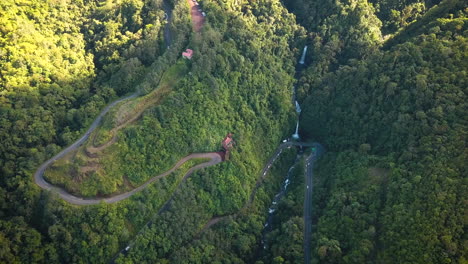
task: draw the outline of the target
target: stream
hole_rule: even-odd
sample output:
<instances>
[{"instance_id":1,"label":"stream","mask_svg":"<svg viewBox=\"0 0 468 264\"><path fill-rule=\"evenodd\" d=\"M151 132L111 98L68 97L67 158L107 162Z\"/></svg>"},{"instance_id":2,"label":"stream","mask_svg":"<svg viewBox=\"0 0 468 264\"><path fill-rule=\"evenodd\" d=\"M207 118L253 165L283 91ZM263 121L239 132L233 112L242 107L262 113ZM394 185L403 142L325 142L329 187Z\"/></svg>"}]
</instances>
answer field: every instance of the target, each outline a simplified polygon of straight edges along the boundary
<instances>
[{"instance_id":1,"label":"stream","mask_svg":"<svg viewBox=\"0 0 468 264\"><path fill-rule=\"evenodd\" d=\"M289 185L291 181L292 172L302 156L302 153L299 153L296 158L292 165L289 169L283 184L280 190L274 197L271 205L268 210L268 215L267 220L262 231L262 238L261 242L263 249L267 249L267 245L265 241L265 235L273 229L273 220L275 212L281 199L286 193ZM299 116L302 110L297 100L296 95L296 85L293 85L292 90L292 102L295 108L297 115L297 123L295 132L292 136L292 140L299 140L299 134L298 130L299 126ZM296 71L300 71L302 66L305 64L305 59L307 48L307 46L305 46L300 60ZM298 79L298 72L296 72L296 79Z\"/></svg>"},{"instance_id":2,"label":"stream","mask_svg":"<svg viewBox=\"0 0 468 264\"><path fill-rule=\"evenodd\" d=\"M291 179L292 173L299 161L302 156L301 154L298 154L295 159L292 166L289 168L282 186L281 186L280 190L274 197L271 205L268 210L268 216L262 232L262 238L261 242L264 250L268 247L265 241L265 235L273 229L273 220L275 213L275 212L278 208L278 205L283 196L287 193L287 189L290 183L291 183Z\"/></svg>"}]
</instances>

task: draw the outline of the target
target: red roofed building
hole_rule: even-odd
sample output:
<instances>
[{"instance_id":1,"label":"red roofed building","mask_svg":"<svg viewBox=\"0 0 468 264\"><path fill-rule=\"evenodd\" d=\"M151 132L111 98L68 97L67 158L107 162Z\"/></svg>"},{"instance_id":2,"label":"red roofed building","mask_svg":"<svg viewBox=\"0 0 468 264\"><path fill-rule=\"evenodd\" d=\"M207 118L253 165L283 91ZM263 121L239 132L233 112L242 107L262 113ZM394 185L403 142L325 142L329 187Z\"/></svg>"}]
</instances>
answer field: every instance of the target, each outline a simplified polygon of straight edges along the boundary
<instances>
[{"instance_id":1,"label":"red roofed building","mask_svg":"<svg viewBox=\"0 0 468 264\"><path fill-rule=\"evenodd\" d=\"M234 143L235 143L232 137L233 135L232 133L228 133L226 137L224 138L222 142L222 147L223 145L225 155L224 156L224 160L228 160L230 155L228 154L230 154L229 149L233 147Z\"/></svg>"},{"instance_id":2,"label":"red roofed building","mask_svg":"<svg viewBox=\"0 0 468 264\"><path fill-rule=\"evenodd\" d=\"M193 50L189 49L187 49L185 50L187 51L183 52L182 53L183 58L190 59L192 58L193 54Z\"/></svg>"},{"instance_id":3,"label":"red roofed building","mask_svg":"<svg viewBox=\"0 0 468 264\"><path fill-rule=\"evenodd\" d=\"M233 146L234 142L232 138L232 133L229 133L224 139L222 142L223 147L226 151L230 149Z\"/></svg>"}]
</instances>

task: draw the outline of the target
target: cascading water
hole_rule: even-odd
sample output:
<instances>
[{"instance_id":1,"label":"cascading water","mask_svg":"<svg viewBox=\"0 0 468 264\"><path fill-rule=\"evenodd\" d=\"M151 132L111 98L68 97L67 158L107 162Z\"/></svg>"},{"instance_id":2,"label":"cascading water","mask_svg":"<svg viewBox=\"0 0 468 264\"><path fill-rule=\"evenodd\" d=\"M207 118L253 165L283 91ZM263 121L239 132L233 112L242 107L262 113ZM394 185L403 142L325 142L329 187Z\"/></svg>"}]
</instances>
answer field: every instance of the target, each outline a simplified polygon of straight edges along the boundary
<instances>
[{"instance_id":1,"label":"cascading water","mask_svg":"<svg viewBox=\"0 0 468 264\"><path fill-rule=\"evenodd\" d=\"M299 64L303 64L301 65L305 64L305 58L307 50L307 44L304 48L301 58L299 62Z\"/></svg>"},{"instance_id":2,"label":"cascading water","mask_svg":"<svg viewBox=\"0 0 468 264\"><path fill-rule=\"evenodd\" d=\"M282 197L285 195L288 187L291 182L291 179L292 173L300 158L300 154L299 156L298 154L293 164L288 171L286 178L282 186L281 187L280 192L275 195L271 206L269 207L268 212L268 217L263 229L262 234L262 244L264 249L266 249L267 245L265 242L265 237L264 239L265 234L272 230L272 225L274 213L277 209L277 206Z\"/></svg>"},{"instance_id":3,"label":"cascading water","mask_svg":"<svg viewBox=\"0 0 468 264\"><path fill-rule=\"evenodd\" d=\"M281 188L280 192L276 194L273 200L271 205L268 210L268 217L263 229L262 234L262 238L261 242L263 246L263 249L267 249L267 245L265 241L265 234L272 230L272 225L274 212L277 210L277 205L283 196L284 196L291 181L290 179L292 174L292 172L300 159L301 155L297 155L296 159L293 164L288 171L286 178ZM292 102L295 106L296 113L297 112L299 116L302 110L300 106L296 99L296 88L297 87L293 86L293 98ZM293 140L297 140L300 138L298 133L299 123L298 119L295 132L292 136ZM305 59L307 48L305 45L299 64L305 64ZM263 177L266 173L265 170Z\"/></svg>"},{"instance_id":4,"label":"cascading water","mask_svg":"<svg viewBox=\"0 0 468 264\"><path fill-rule=\"evenodd\" d=\"M292 136L293 139L298 140L300 138L298 133L299 121L297 121L296 130L294 134Z\"/></svg>"},{"instance_id":5,"label":"cascading water","mask_svg":"<svg viewBox=\"0 0 468 264\"><path fill-rule=\"evenodd\" d=\"M301 112L301 108L298 102L296 100L295 103L296 111L299 115Z\"/></svg>"}]
</instances>

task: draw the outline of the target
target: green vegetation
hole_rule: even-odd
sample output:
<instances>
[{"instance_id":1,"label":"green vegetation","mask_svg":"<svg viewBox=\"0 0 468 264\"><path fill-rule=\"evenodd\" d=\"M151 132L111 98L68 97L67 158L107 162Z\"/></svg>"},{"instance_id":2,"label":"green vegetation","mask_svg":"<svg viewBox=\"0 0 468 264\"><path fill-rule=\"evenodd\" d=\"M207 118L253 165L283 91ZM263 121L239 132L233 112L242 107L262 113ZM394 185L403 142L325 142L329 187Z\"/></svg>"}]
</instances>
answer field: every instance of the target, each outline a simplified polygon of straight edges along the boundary
<instances>
[{"instance_id":1,"label":"green vegetation","mask_svg":"<svg viewBox=\"0 0 468 264\"><path fill-rule=\"evenodd\" d=\"M343 60L339 66L332 60L320 60L320 53L326 52L328 44L316 46L309 58L313 61L301 78L299 88L302 92L304 103L303 119L304 131L309 136L327 145L331 153L324 158L318 172L314 204L316 223L313 253L315 263L465 263L466 256L463 212L466 208L466 195L467 189L465 177L467 155L465 147L466 122L467 52L467 10L464 1L444 1L406 28L401 28L396 36L385 44L385 50L373 49L362 55L363 49L347 57L346 49L350 43L344 42L338 45L345 56L335 53ZM362 20L348 27L364 27L368 24ZM357 41L372 43L368 37Z\"/></svg>"},{"instance_id":2,"label":"green vegetation","mask_svg":"<svg viewBox=\"0 0 468 264\"><path fill-rule=\"evenodd\" d=\"M138 121L142 114L159 105L171 91L177 82L187 71L186 66L183 61L179 61L176 65L172 66L162 77L159 84L155 90L141 97L120 103L103 118L103 125L91 134L88 142L62 159L58 160L44 173L44 177L50 182L56 185L62 186L71 193L75 193L81 196L92 197L99 195L107 196L131 190L136 186L141 185L149 179L168 170L181 158L189 153L180 156L169 161L165 159L157 159L159 153L154 153L155 159L145 159L146 166L150 166L149 170L137 170L129 174L122 173L129 163L117 157L125 156L129 153L118 154L123 150L120 146L122 142L122 133L126 134L126 129ZM154 166L163 168L159 170L150 170ZM150 150L156 152L157 148ZM163 129L159 127L154 129Z\"/></svg>"},{"instance_id":3,"label":"green vegetation","mask_svg":"<svg viewBox=\"0 0 468 264\"><path fill-rule=\"evenodd\" d=\"M266 3L254 8L265 15L279 18L275 23L257 19L253 14L244 19L214 3L204 2L213 22L206 24L202 33L187 40L186 33L190 28L184 1L174 2L172 31L175 39L169 48L150 64L130 51L140 43L142 47L153 35L143 33L148 26L142 26L141 39L112 48L112 37L123 40L127 29L121 15L125 1L108 2L84 3L90 10L75 15L84 18L78 33L84 40L83 53L93 54L90 64L95 73L85 87L87 93L73 104L63 105L53 98L46 114L41 114L42 101L51 98L38 93L35 100L30 99L34 92L24 94L25 103L16 97L21 91L16 86L7 97L2 97L2 156L2 213L7 221L14 221L17 230L35 230L36 235L22 252L34 252L34 254L19 254L20 243L11 232L3 231L2 236L5 253L1 255L4 262L22 262L101 263L110 260L160 208L173 192L174 177L165 178L129 199L112 205L103 204L78 208L70 205L48 192L40 193L30 176L40 163L64 146L76 139L104 105L117 96L139 89L143 94L151 93L161 80L162 73L173 63L187 44L196 51L192 61L186 63L190 73L180 77L172 92L166 95L160 106L148 108L137 121L118 132L118 142L104 151L117 150L112 157L119 161L119 170L133 182L142 182L191 152L215 151L220 148L220 141L227 132L234 132L237 145L230 162L205 171L212 172L204 178L205 194L201 201L210 206L207 216L236 212L243 207L255 185L260 169L287 130L293 117L289 101L294 62L289 43L294 43L294 36L301 34L292 17L277 3L274 9L263 8ZM105 186L107 182L103 181L84 186L90 196L99 184ZM191 209L180 220L193 219L199 221ZM88 143L87 148L113 136L108 135ZM112 131L114 124L107 118L102 128ZM149 1L140 9L143 15L145 8L155 8ZM101 40L86 38L108 32ZM171 223L170 230L185 230ZM62 90L59 85L55 91L60 97ZM98 30L97 26L104 23L109 25ZM85 29L96 26L89 35ZM84 158L85 152L78 152L78 158ZM41 131L40 127L48 124L47 130ZM53 25L54 19L43 21ZM12 225L5 225L7 229L14 230ZM189 209L190 201L183 200ZM102 12L110 8L116 12ZM70 163L71 168L81 163ZM40 10L31 5L30 10ZM126 105L131 109L138 105ZM23 222L15 219L22 216ZM110 26L116 22L118 27ZM64 95L67 100L72 96ZM113 192L109 189L102 192Z\"/></svg>"},{"instance_id":4,"label":"green vegetation","mask_svg":"<svg viewBox=\"0 0 468 264\"><path fill-rule=\"evenodd\" d=\"M246 199L241 199L250 196L250 192L241 196L237 193L220 187L232 185L231 180L224 175L223 171L230 172L236 169L240 153L234 152L232 158L232 162L228 162L196 172L176 193L171 207L156 218L150 228L146 228L136 239L135 243L126 256L120 255L116 262L121 263L133 262L190 263L214 263L223 261L228 259L234 262L255 262L256 254L261 247L260 242L263 225L266 221L267 211L273 197L280 187L290 165L294 160L296 151L292 149L283 153L274 164L257 190L252 203L248 204ZM204 225L214 216L228 216L210 228L203 230ZM260 177L259 171L255 176Z\"/></svg>"},{"instance_id":5,"label":"green vegetation","mask_svg":"<svg viewBox=\"0 0 468 264\"><path fill-rule=\"evenodd\" d=\"M386 161L374 156L370 156L351 151L340 153L329 153L323 159L314 183L315 190L313 200L313 210L316 216L316 226L312 241L314 263L375 263L375 254L381 245L377 238L381 230L380 217L379 213L386 199L385 190L388 186L391 175Z\"/></svg>"},{"instance_id":6,"label":"green vegetation","mask_svg":"<svg viewBox=\"0 0 468 264\"><path fill-rule=\"evenodd\" d=\"M164 38L165 19L162 0L143 0L21 1L5 0L0 6L0 263L107 263L133 241L129 254L117 256L116 263L302 263L304 178L302 161L296 166L287 195L282 199L273 220L273 229L264 236L269 248L262 249L261 238L269 207L296 155L294 148L284 152L275 163L264 180L258 182L262 169L282 139L291 133L296 118L291 101L293 84L302 109L300 136L324 144L328 153L319 160L314 180L312 252L313 263L466 263L466 162L468 38L467 3L462 0L383 0L359 1L265 0L261 1L201 0L200 4L208 16L201 32L192 34L187 0L166 1L165 6L173 8L169 27L172 41L168 47ZM141 96L118 104L105 116L101 125L81 148L55 163L45 174L49 181L82 196L101 196L127 191L168 169L189 153L218 151L225 133L233 132L236 143L229 161L198 171L182 183L186 171L205 160L191 160L172 174L158 180L130 198L117 203L80 206L70 205L52 192L40 190L34 183L31 175L43 162L80 137L105 105L117 98L138 91ZM305 66L294 69L304 44L309 46ZM180 52L188 47L194 50L193 60L180 60Z\"/></svg>"},{"instance_id":7,"label":"green vegetation","mask_svg":"<svg viewBox=\"0 0 468 264\"><path fill-rule=\"evenodd\" d=\"M265 241L267 248L262 251L260 259L265 263L303 263L304 257L303 246L304 248L304 220L303 216L304 210L303 206L305 193L304 186L304 158L304 154L295 165L292 174L290 185L285 195L278 204L278 208L275 212L272 224L272 230L265 235Z\"/></svg>"},{"instance_id":8,"label":"green vegetation","mask_svg":"<svg viewBox=\"0 0 468 264\"><path fill-rule=\"evenodd\" d=\"M174 19L172 28L179 33L168 50L153 52L155 41L161 41L159 30L163 22L163 13L160 1L138 1L138 8L122 9L124 5L133 5L136 1L7 1L0 2L0 142L0 187L1 243L0 263L37 263L41 262L68 263L98 263L107 261L132 234L148 220L162 203L159 199L149 199L143 207L137 202L123 202L116 206L101 205L82 208L72 207L48 193L40 193L31 176L40 163L79 137L106 103L121 95L138 89L145 93L152 91L151 83L158 83L162 72L174 61L186 39L188 21ZM132 22L128 17L145 18L130 29ZM183 7L175 6L173 13L182 12ZM146 191L134 197L145 198ZM154 188L163 197L169 197L170 191L165 195ZM92 47L100 41L100 49ZM140 78L139 73L145 74L145 78Z\"/></svg>"}]
</instances>

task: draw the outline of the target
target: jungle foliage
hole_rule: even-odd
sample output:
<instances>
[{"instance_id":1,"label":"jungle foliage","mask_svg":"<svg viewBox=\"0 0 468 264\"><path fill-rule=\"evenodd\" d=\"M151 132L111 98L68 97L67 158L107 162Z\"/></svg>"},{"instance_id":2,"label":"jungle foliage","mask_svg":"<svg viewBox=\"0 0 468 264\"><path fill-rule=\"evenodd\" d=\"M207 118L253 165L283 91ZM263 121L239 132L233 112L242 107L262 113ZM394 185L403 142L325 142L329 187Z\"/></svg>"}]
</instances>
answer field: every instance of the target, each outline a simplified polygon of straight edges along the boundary
<instances>
[{"instance_id":1,"label":"jungle foliage","mask_svg":"<svg viewBox=\"0 0 468 264\"><path fill-rule=\"evenodd\" d=\"M190 24L186 2L175 0L171 30L176 38L167 49L160 49L162 22L161 2L151 1L89 1L76 3L51 1L43 3L2 3L3 15L12 15L3 19L2 37L4 48L13 50L23 46L14 42L21 30L7 26L25 11L23 27L41 32L40 36L52 38L50 47L37 44L31 52L2 53L3 69L9 70L2 75L2 200L2 261L26 263L100 263L109 261L154 217L175 190L178 177L168 176L132 198L117 204L80 207L72 206L61 200L52 193L40 192L30 177L41 162L78 138L104 105L118 96L136 91L149 95L157 86L168 66L175 63L182 49L188 46L196 51L193 60L184 62L188 70L161 105L148 108L138 120L119 134L119 148L116 157L129 173L135 173L135 165L131 160L142 162L141 167L149 166L148 172L141 171L141 178L131 176L134 183L138 184L164 168L155 168L151 163L165 157L173 161L191 152L216 151L220 149L220 142L227 132L234 132L237 144L232 157L232 161L196 174L206 175L200 185L175 194L189 195L190 200L174 200L174 206L183 202L182 221L198 221L186 226L192 230L181 238L196 232L200 221L213 216L236 212L244 206L254 188L260 169L289 127L292 115L290 102L294 59L290 47L305 32L294 24L293 17L278 3L253 3L251 7L259 17L250 14L244 18L238 17L239 12L222 6L217 2L204 2L205 8L211 12L202 34L189 37ZM81 19L72 19L75 27L69 46L64 47L82 68L75 70L67 66L74 61L49 56L60 37L63 26L59 22L67 17L64 12ZM201 219L196 217L190 207L192 203L209 206ZM38 63L51 64L47 71L32 75L34 63ZM44 16L38 23L28 12ZM204 195L194 198L189 194L203 190ZM184 231L172 223L166 223L175 231ZM25 34L24 44L30 42L29 35ZM24 71L23 75L14 72L18 67ZM268 21L267 17L277 17L276 22ZM172 232L158 227L157 231ZM154 221L166 221L157 216ZM14 63L23 60L25 65ZM141 254L142 258L155 259ZM166 237L174 240L179 236Z\"/></svg>"},{"instance_id":2,"label":"jungle foliage","mask_svg":"<svg viewBox=\"0 0 468 264\"><path fill-rule=\"evenodd\" d=\"M294 148L284 152L262 181L260 171L282 138L290 133L295 117L291 102L294 75L297 79L297 95L302 107L301 136L325 144L328 152L318 163L314 187L314 217L312 257L314 263L466 263L466 161L468 40L467 5L463 0L398 0L348 1L298 0L276 1L202 0L199 4L208 15L201 33L192 33L186 0L169 1L165 4L158 0L61 0L33 1L5 0L0 6L0 263L107 263L115 258L115 263L302 263L303 224L302 207L304 191L302 162L296 166L289 191L279 204L272 231L263 232L270 205L296 155ZM85 175L88 185L81 188L78 180L69 189L85 196L108 195L140 184L171 166L180 158L192 152L219 151L221 138L233 131L236 143L229 161L196 172L184 182L183 175L199 161L192 161L128 199L117 203L78 207L68 204L50 192L40 190L33 182L32 175L39 165L78 138L106 104L120 96L136 92L143 96L122 106L122 112L136 110L139 103L159 91L165 76L178 76L169 92L157 103L145 105L141 115L117 132L117 142L101 155L104 169L98 173ZM98 146L110 138L109 132L116 124L117 108L105 118L92 145ZM170 44L163 38L165 5L173 8L169 27L173 37ZM294 67L304 44L309 46L305 67ZM191 47L195 52L192 61L180 61L180 51ZM66 173L59 175L58 184L76 181ZM125 254L117 254L128 245L132 248ZM206 224L218 219L218 223L207 228ZM262 239L270 246L263 250Z\"/></svg>"},{"instance_id":3,"label":"jungle foliage","mask_svg":"<svg viewBox=\"0 0 468 264\"><path fill-rule=\"evenodd\" d=\"M346 52L353 42L346 42L348 33L336 40L328 38L339 31L348 32L347 28L334 28L336 24L329 24L326 19L311 23L317 28L329 28L310 39L313 49L309 57L309 66L301 76L298 87L303 100L303 130L309 137L325 144L331 153L323 159L323 166L319 168L318 187L314 201L316 222L313 254L315 263L466 263L466 236L464 232L467 188L466 181L466 141L467 121L466 108L468 26L466 1L443 1L425 13L414 17L414 21L406 27L399 27L398 32L382 45L363 35L357 40L375 48ZM347 27L369 27L371 24L362 19ZM386 2L379 2L381 11L393 6ZM332 54L339 57L322 58L323 53ZM338 47L335 53L330 53L330 47Z\"/></svg>"},{"instance_id":4,"label":"jungle foliage","mask_svg":"<svg viewBox=\"0 0 468 264\"><path fill-rule=\"evenodd\" d=\"M134 231L133 226L140 227L150 218L172 191L167 183L154 187L159 196L142 206L137 202L130 204L122 203L118 206L107 205L78 208L68 205L50 193L40 191L35 185L31 176L39 164L78 138L106 103L121 95L135 91L137 84L142 93L150 91L150 83L159 80L166 64L174 60L186 40L187 20L174 20L173 30L179 32L180 38L173 41L173 49L159 49L163 19L162 2L158 1L1 1L0 6L0 163L1 170L0 185L1 248L0 262L5 263L100 263L109 260L111 255L119 250L121 241L127 241ZM148 191L135 197L137 201L153 193ZM174 8L174 13L186 10L179 6ZM147 80L143 81L140 77L148 71Z\"/></svg>"}]
</instances>

